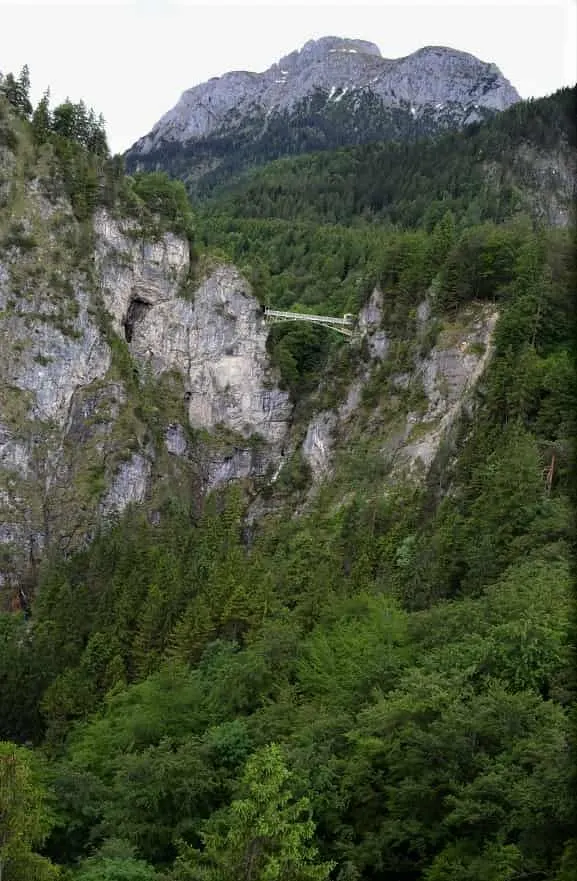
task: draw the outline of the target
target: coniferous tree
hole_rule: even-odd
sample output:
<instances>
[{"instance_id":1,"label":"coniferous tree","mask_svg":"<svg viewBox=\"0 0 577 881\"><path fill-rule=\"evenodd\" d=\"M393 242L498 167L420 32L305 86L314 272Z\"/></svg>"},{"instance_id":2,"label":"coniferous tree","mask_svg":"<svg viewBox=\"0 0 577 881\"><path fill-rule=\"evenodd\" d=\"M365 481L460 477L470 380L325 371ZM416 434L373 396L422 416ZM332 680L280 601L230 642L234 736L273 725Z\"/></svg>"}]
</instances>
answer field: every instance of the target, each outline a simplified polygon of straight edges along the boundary
<instances>
[{"instance_id":1,"label":"coniferous tree","mask_svg":"<svg viewBox=\"0 0 577 881\"><path fill-rule=\"evenodd\" d=\"M109 157L109 149L106 136L105 120L102 114L99 114L96 123L90 122L88 143L87 145L89 150L97 155L104 157Z\"/></svg>"},{"instance_id":2,"label":"coniferous tree","mask_svg":"<svg viewBox=\"0 0 577 881\"><path fill-rule=\"evenodd\" d=\"M76 106L71 102L69 98L66 98L65 102L55 107L53 113L53 129L54 133L64 138L75 140L77 133L77 115Z\"/></svg>"},{"instance_id":3,"label":"coniferous tree","mask_svg":"<svg viewBox=\"0 0 577 881\"><path fill-rule=\"evenodd\" d=\"M52 881L60 876L58 869L34 851L35 847L43 842L51 826L51 821L45 805L45 794L33 773L30 752L9 742L0 742L0 878L9 881L27 881L32 878L36 881Z\"/></svg>"},{"instance_id":4,"label":"coniferous tree","mask_svg":"<svg viewBox=\"0 0 577 881\"><path fill-rule=\"evenodd\" d=\"M10 71L0 82L0 89L18 114L28 120L32 112L32 107L29 96L30 90L30 79L28 66L24 65L17 79Z\"/></svg>"},{"instance_id":5,"label":"coniferous tree","mask_svg":"<svg viewBox=\"0 0 577 881\"><path fill-rule=\"evenodd\" d=\"M241 796L219 815L206 824L202 837L204 845L203 851L184 847L181 858L177 861L173 877L175 881L247 881L266 881L274 879L286 881L327 881L334 864L321 862L318 858L317 850L311 843L315 827L310 815L309 799L296 800L290 789L290 774L284 761L282 751L276 744L271 744L258 751L247 763L241 785Z\"/></svg>"},{"instance_id":6,"label":"coniferous tree","mask_svg":"<svg viewBox=\"0 0 577 881\"><path fill-rule=\"evenodd\" d=\"M3 78L0 84L2 89L2 92L14 109L19 110L19 93L18 84L13 74L9 71Z\"/></svg>"},{"instance_id":7,"label":"coniferous tree","mask_svg":"<svg viewBox=\"0 0 577 881\"><path fill-rule=\"evenodd\" d=\"M20 73L18 80L19 102L19 108L22 115L27 119L29 118L32 112L32 106L30 100L30 78L28 65L24 65Z\"/></svg>"},{"instance_id":8,"label":"coniferous tree","mask_svg":"<svg viewBox=\"0 0 577 881\"><path fill-rule=\"evenodd\" d=\"M52 127L52 117L49 105L50 94L48 88L35 108L32 117L32 127L34 139L37 145L41 145L48 140Z\"/></svg>"}]
</instances>

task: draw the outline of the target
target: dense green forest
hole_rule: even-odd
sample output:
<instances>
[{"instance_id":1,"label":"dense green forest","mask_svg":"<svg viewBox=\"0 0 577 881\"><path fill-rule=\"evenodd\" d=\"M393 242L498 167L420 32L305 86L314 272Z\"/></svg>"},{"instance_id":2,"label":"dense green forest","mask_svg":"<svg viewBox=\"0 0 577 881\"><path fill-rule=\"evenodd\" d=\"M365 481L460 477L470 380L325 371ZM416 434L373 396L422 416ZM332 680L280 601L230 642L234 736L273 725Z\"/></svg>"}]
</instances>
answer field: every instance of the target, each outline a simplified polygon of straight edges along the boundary
<instances>
[{"instance_id":1,"label":"dense green forest","mask_svg":"<svg viewBox=\"0 0 577 881\"><path fill-rule=\"evenodd\" d=\"M547 202L560 185L560 158L573 154L577 144L576 122L577 88L561 90L550 97L518 103L484 123L470 124L461 132L450 132L436 138L397 143L388 141L276 161L214 191L209 203L212 210L239 217L272 218L301 222L348 224L370 222L383 226L432 229L448 209L460 220L469 224L488 220L500 222L519 213L530 213L547 222ZM551 168L543 168L537 160L541 154L552 158ZM570 191L575 183L572 178L566 185ZM572 192L566 202L572 205Z\"/></svg>"},{"instance_id":2,"label":"dense green forest","mask_svg":"<svg viewBox=\"0 0 577 881\"><path fill-rule=\"evenodd\" d=\"M384 467L355 447L338 450L334 476L303 509L309 475L297 457L275 486L277 512L250 526L244 518L250 490L242 483L214 493L200 506L169 502L154 524L136 508L102 530L89 547L68 558L52 556L39 568L33 605L25 614L0 614L0 870L4 881L389 881L571 881L577 869L574 792L575 620L571 599L574 552L572 437L575 431L574 296L577 280L572 229L548 229L529 218L467 212L465 201L478 199L469 145L487 130L449 136L447 166L462 156L462 180L470 168L472 190L423 219L366 222L365 210L348 191L365 179L382 186L386 176L371 162L376 148L301 160L322 191L330 163L353 155L357 164L339 184L343 212L329 217L310 187L310 206L287 195L288 216L250 195L254 219L239 218L239 202L211 213L187 206L182 185L161 174L125 176L118 161L52 131L36 150L51 148L82 223L99 204L138 214L154 232L169 228L188 234L202 259L217 259L219 251L245 269L264 303L331 312L357 311L377 283L387 292L383 323L395 345L361 405L359 419L391 394L390 376L405 368L414 344L417 306L432 286L438 321L472 303L494 303L500 310L492 360L461 427L457 448L421 482L394 483ZM336 397L366 354L288 324L271 339L271 351L298 406L303 407L322 374ZM423 217L438 192L422 183ZM564 130L563 101L553 113L550 129ZM37 113L11 100L27 126ZM531 130L534 106L514 111ZM86 187L93 168L99 186ZM274 181L282 162L265 173Z\"/></svg>"},{"instance_id":3,"label":"dense green forest","mask_svg":"<svg viewBox=\"0 0 577 881\"><path fill-rule=\"evenodd\" d=\"M165 140L146 153L129 150L126 155L127 169L132 172L138 169L148 171L161 168L184 181L195 199L204 199L211 196L216 188L231 181L248 168L258 167L282 156L294 156L315 151L331 151L347 145L367 144L382 141L409 143L455 126L454 108L449 104L442 113L428 108L418 117L413 116L409 103L403 102L398 107L386 107L378 96L369 89L336 92L334 101L329 100L330 92L317 87L311 95L299 101L291 108L266 114L258 110L242 119L240 126L237 111L233 110L227 123L211 134L187 144ZM475 114L490 118L493 114L488 108L476 107ZM457 107L457 112L460 117L463 109Z\"/></svg>"}]
</instances>

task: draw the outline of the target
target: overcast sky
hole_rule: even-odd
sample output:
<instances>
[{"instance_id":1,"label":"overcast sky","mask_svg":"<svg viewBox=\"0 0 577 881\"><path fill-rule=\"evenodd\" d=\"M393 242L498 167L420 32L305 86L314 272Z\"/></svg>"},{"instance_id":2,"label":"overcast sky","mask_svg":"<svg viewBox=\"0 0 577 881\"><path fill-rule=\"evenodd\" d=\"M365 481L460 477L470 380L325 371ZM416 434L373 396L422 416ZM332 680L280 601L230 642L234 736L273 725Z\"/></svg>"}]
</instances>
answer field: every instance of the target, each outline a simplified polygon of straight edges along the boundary
<instances>
[{"instance_id":1,"label":"overcast sky","mask_svg":"<svg viewBox=\"0 0 577 881\"><path fill-rule=\"evenodd\" d=\"M369 40L377 44L385 58L401 57L425 45L444 45L470 52L483 60L496 63L523 97L542 96L577 81L577 0L447 0L443 3L419 0L375 0L363 3L325 2L258 0L254 3L181 0L63 0L58 4L44 0L0 0L0 70L18 72L25 62L30 66L34 102L49 85L54 105L69 96L75 101L81 98L105 116L111 150L121 153L149 130L162 114L172 107L186 88L233 69L261 71L311 38L331 35Z\"/></svg>"}]
</instances>

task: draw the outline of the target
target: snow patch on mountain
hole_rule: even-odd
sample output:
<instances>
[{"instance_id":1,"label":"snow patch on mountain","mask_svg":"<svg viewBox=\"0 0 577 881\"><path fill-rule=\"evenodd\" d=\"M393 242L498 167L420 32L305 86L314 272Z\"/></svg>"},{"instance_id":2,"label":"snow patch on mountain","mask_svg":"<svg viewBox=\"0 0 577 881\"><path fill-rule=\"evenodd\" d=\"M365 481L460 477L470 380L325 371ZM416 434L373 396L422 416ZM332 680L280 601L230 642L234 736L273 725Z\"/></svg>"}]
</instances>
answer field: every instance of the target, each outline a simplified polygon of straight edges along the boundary
<instances>
[{"instance_id":1,"label":"snow patch on mountain","mask_svg":"<svg viewBox=\"0 0 577 881\"><path fill-rule=\"evenodd\" d=\"M307 42L300 50L292 52L263 72L233 71L186 90L176 105L159 120L150 132L132 147L128 154L147 154L166 142L186 144L223 130L235 131L250 114L289 111L299 102L320 90L329 94L329 100L337 102L351 89L369 90L381 101L384 108L413 107L415 116L428 106L434 114L452 108L458 124L469 120L473 107L499 111L521 99L518 93L494 64L486 63L467 53L444 47L426 47L400 59L384 59L374 43L330 36Z\"/></svg>"}]
</instances>

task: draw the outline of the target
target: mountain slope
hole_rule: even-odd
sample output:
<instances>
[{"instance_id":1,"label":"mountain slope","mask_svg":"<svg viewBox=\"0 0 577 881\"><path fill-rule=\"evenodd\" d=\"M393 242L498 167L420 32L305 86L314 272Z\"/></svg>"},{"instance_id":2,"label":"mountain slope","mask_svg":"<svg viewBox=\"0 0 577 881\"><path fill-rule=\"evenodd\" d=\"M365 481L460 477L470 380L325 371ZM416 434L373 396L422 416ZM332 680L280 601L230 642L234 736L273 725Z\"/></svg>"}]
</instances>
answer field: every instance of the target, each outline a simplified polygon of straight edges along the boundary
<instances>
[{"instance_id":1,"label":"mountain slope","mask_svg":"<svg viewBox=\"0 0 577 881\"><path fill-rule=\"evenodd\" d=\"M375 144L273 162L215 190L204 210L238 217L269 218L317 223L386 222L405 227L423 226L428 229L449 209L460 219L501 221L522 212L553 226L569 224L574 203L577 168L577 88L563 89L548 98L519 102L486 122L414 144Z\"/></svg>"},{"instance_id":2,"label":"mountain slope","mask_svg":"<svg viewBox=\"0 0 577 881\"><path fill-rule=\"evenodd\" d=\"M519 96L494 64L486 64L471 55L442 47L426 47L402 59L383 59L374 43L328 37L307 43L300 51L291 53L263 73L232 72L186 91L173 109L163 116L149 133L132 146L126 155L128 169L165 168L204 189L246 166L290 154L386 139L405 140L451 127L459 127L503 109L519 100Z\"/></svg>"}]
</instances>

